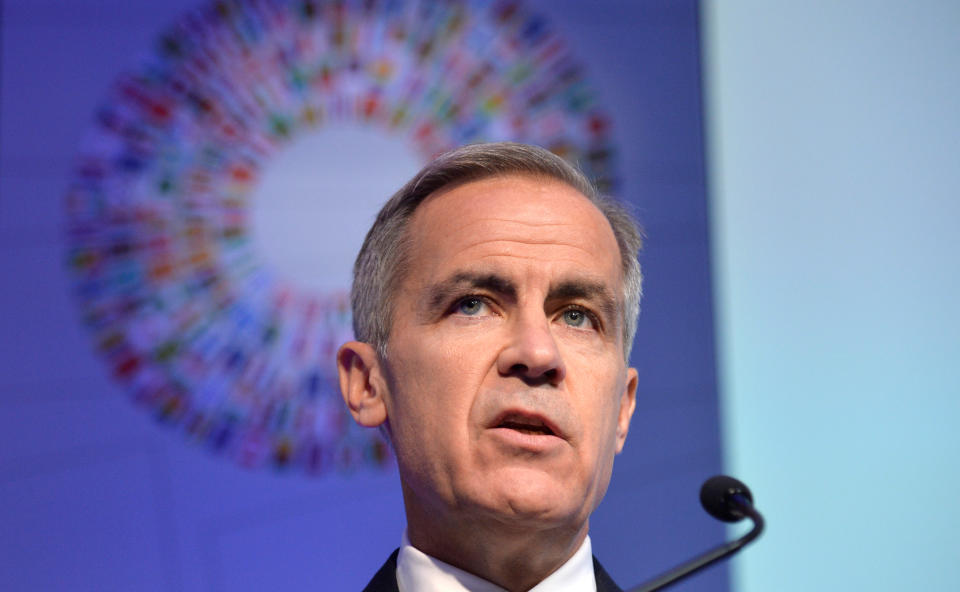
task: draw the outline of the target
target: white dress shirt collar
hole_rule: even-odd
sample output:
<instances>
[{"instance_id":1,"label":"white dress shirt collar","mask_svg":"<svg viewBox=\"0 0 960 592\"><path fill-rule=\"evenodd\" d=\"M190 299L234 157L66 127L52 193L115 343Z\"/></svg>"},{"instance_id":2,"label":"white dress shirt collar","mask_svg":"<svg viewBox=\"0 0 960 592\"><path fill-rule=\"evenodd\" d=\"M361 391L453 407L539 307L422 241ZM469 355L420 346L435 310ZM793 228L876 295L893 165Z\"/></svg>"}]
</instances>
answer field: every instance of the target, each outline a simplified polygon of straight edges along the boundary
<instances>
[{"instance_id":1,"label":"white dress shirt collar","mask_svg":"<svg viewBox=\"0 0 960 592\"><path fill-rule=\"evenodd\" d=\"M405 530L397 561L397 581L400 592L506 592L504 589L486 580L443 562L424 553L411 545ZM596 587L590 539L588 535L579 548L570 559L533 588L529 592L596 592Z\"/></svg>"}]
</instances>

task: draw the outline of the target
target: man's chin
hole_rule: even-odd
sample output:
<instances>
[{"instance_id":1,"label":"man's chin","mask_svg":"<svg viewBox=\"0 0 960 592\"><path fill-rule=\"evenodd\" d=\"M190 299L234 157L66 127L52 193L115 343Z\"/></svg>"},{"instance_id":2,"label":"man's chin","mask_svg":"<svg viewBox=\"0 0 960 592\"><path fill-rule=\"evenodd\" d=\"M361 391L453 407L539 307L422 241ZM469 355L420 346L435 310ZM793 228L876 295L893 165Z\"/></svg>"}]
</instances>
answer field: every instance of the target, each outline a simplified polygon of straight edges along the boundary
<instances>
[{"instance_id":1,"label":"man's chin","mask_svg":"<svg viewBox=\"0 0 960 592\"><path fill-rule=\"evenodd\" d=\"M478 501L483 507L482 512L503 526L521 529L532 529L579 528L581 523L586 521L591 505L582 496L573 494L570 487L541 473L525 474L521 471L514 471L500 479L492 479L486 486Z\"/></svg>"}]
</instances>

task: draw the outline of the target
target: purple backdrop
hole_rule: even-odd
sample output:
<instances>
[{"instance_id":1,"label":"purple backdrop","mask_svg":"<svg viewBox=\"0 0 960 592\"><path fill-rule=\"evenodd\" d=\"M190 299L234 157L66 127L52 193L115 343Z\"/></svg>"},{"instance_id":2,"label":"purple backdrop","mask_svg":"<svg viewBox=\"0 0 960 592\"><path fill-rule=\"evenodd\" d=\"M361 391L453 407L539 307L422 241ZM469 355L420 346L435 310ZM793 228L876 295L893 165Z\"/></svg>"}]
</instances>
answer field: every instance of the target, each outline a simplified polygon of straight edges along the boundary
<instances>
[{"instance_id":1,"label":"purple backdrop","mask_svg":"<svg viewBox=\"0 0 960 592\"><path fill-rule=\"evenodd\" d=\"M0 17L0 273L4 288L0 293L0 518L0 587L5 589L134 590L358 590L398 543L404 520L395 470L358 465L312 478L300 472L246 468L185 438L181 430L161 426L114 381L81 320L66 259L65 198L83 137L113 80L152 47L158 34L197 2L124 2L109 0L5 0ZM626 450L617 460L609 493L591 522L594 550L621 586L636 584L724 537L724 529L699 510L696 491L704 478L721 470L717 407L705 176L697 3L692 1L537 1L524 3L544 16L571 48L609 118L620 196L635 205L646 229L645 294L633 360L640 372L639 402ZM727 569L719 566L676 589L690 591L727 590Z\"/></svg>"}]
</instances>

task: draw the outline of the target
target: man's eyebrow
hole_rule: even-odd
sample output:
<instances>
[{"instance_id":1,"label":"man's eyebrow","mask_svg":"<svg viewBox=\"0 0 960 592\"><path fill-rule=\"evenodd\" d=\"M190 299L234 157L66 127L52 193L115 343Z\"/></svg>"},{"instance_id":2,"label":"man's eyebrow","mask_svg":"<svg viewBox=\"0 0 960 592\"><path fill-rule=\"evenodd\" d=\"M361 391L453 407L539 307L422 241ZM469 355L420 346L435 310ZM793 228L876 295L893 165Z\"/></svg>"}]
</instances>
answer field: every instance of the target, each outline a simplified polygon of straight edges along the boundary
<instances>
[{"instance_id":1,"label":"man's eyebrow","mask_svg":"<svg viewBox=\"0 0 960 592\"><path fill-rule=\"evenodd\" d=\"M515 301L517 297L517 287L512 281L494 273L490 273L466 271L459 271L447 278L429 287L428 292L429 296L428 301L430 310L447 305L450 298L461 293L465 289L485 290Z\"/></svg>"},{"instance_id":2,"label":"man's eyebrow","mask_svg":"<svg viewBox=\"0 0 960 592\"><path fill-rule=\"evenodd\" d=\"M580 299L595 303L605 317L609 320L615 322L617 318L617 299L604 283L587 280L574 279L560 282L550 287L547 297L547 301L563 301Z\"/></svg>"}]
</instances>

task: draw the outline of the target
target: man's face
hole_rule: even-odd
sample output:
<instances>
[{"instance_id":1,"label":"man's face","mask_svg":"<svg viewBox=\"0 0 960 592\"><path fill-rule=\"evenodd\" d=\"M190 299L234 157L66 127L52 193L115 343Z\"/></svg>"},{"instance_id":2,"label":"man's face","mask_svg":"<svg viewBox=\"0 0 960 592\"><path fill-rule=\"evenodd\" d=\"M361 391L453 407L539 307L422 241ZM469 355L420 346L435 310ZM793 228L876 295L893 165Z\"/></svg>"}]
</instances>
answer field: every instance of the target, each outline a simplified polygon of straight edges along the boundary
<instances>
[{"instance_id":1,"label":"man's face","mask_svg":"<svg viewBox=\"0 0 960 592\"><path fill-rule=\"evenodd\" d=\"M622 333L622 282L618 245L603 214L576 190L557 181L525 176L510 176L471 182L430 196L415 212L409 230L408 270L393 299L393 319L383 371L386 387L383 397L389 431L398 457L411 534L419 522L448 516L540 528L566 528L586 533L587 519L606 491L615 454L622 449L634 403L636 371L625 367Z\"/></svg>"}]
</instances>

